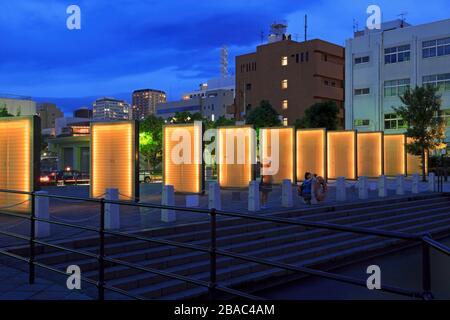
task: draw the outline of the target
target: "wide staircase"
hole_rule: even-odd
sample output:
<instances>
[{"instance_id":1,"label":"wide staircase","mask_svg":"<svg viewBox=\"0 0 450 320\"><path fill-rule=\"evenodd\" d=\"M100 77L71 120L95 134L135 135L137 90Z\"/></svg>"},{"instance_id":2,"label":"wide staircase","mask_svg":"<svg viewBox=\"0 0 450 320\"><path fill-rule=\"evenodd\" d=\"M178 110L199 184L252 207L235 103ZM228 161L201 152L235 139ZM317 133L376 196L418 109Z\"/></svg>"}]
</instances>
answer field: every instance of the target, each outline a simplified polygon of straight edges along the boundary
<instances>
[{"instance_id":1,"label":"wide staircase","mask_svg":"<svg viewBox=\"0 0 450 320\"><path fill-rule=\"evenodd\" d=\"M306 266L323 270L327 270L403 248L412 244L405 241L364 235L239 218L219 218L217 222L217 248L249 256L263 258L298 266ZM450 195L438 194L428 194L423 196L398 198L361 203L312 208L308 210L290 211L260 215L298 220L318 221L344 225L413 233L429 233L436 239L450 235ZM209 254L203 252L111 236L106 239L106 255L111 258L194 278L209 281ZM207 293L207 288L127 267L106 263L105 278L107 284L144 298L153 299L188 299L202 296ZM221 256L217 257L217 279L221 285L251 292L292 280L295 275L289 272L259 264ZM96 280L98 273L98 261L74 253L66 252L47 247L37 246L37 261L51 266L63 271L70 265L79 265L83 276ZM210 243L209 220L204 222L178 226L171 228L161 228L139 232L141 236L152 237L208 247ZM62 246L97 253L99 245L98 237L58 242ZM27 255L27 248L13 248L15 254Z\"/></svg>"}]
</instances>

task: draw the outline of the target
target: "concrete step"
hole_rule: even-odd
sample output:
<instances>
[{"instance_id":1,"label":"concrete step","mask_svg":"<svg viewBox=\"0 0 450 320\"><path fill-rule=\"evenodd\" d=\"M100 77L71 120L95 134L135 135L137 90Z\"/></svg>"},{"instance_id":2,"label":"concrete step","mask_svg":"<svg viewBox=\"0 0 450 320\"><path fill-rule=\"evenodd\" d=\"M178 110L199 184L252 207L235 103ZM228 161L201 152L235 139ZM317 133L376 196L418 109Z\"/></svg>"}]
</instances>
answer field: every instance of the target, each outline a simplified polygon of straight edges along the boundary
<instances>
[{"instance_id":1,"label":"concrete step","mask_svg":"<svg viewBox=\"0 0 450 320\"><path fill-rule=\"evenodd\" d=\"M244 286L271 278L285 276L291 273L286 271L264 266L254 263L242 263L220 271L220 277L218 274L218 279L228 278L228 280L224 280L219 284L231 287L239 285ZM367 243L359 246L333 252L315 257L308 260L298 260L298 253L294 253L273 257L269 260L280 261L296 265L313 266L340 260L350 257L361 252L370 252L381 248L388 247L400 242L402 240L388 240L376 241L377 239L370 241L367 239ZM164 286L159 285L157 290L153 291L151 287L146 287L130 290L131 293L138 294L150 298L159 298L161 293L166 298L175 297L178 299L185 299L194 297L206 293L207 289L198 287L191 284L183 284L176 280L169 280L164 282L167 284L164 291ZM428 231L432 233L435 231L442 231L441 223L450 223L450 218L445 220L436 222L431 222L419 227L400 229L406 232L413 232ZM191 275L193 278L207 281L209 276L209 272L204 272ZM167 296L164 293L176 292ZM378 238L373 236L369 236L364 238ZM242 269L248 271L242 273ZM224 273L229 276L224 277ZM187 290L182 292L179 290Z\"/></svg>"},{"instance_id":2,"label":"concrete step","mask_svg":"<svg viewBox=\"0 0 450 320\"><path fill-rule=\"evenodd\" d=\"M276 226L271 229L253 232L246 234L231 235L226 237L218 237L218 247L231 248L238 252L250 249L254 247L269 246L280 244L294 240L299 241L314 238L327 239L327 234L337 234L333 231L315 229L308 231L301 227L291 226ZM156 259L153 267L161 268L186 262L188 260L202 259L203 255L199 252L195 252L185 249L175 251L173 247L162 246L156 247L111 255L111 258L119 259L137 263ZM390 213L367 214L372 216L366 219L345 217L332 220L329 222L344 224L356 224L356 222L362 221L365 223L356 225L368 227L372 227L382 223L406 220L415 217L420 217L425 214L430 214L436 212L440 212L445 209L450 211L450 206L437 209L402 214ZM84 272L97 269L97 262L92 259L83 259L75 261L69 263L79 265ZM207 247L210 239L202 241L196 241L191 243ZM63 269L67 266L67 262L63 262L56 266ZM165 251L165 255L160 253ZM46 263L50 263L47 259Z\"/></svg>"},{"instance_id":3,"label":"concrete step","mask_svg":"<svg viewBox=\"0 0 450 320\"><path fill-rule=\"evenodd\" d=\"M255 250L245 252L245 254L260 257L268 257L294 252L302 255L303 259L308 259L314 256L328 254L332 250L342 250L353 246L360 245L366 241L377 241L376 237L369 237L359 236L348 239L337 239L338 235L335 239L330 239L319 247L312 242L293 242L289 244L262 248ZM152 277L153 279L146 280L146 278L151 278L148 273L142 273L139 275L133 276L132 278L118 279L111 282L111 284L122 288L123 289L129 289L133 286L143 285L147 281L149 281L148 285L155 283L157 276ZM185 275L189 274L194 269L202 265L195 262L179 267L170 268L166 271L176 272L179 273L181 269L186 271L181 274ZM229 267L231 258L225 258L218 260L218 268L225 267ZM422 223L431 220L435 220L440 217L446 217L450 218L450 213L422 218ZM400 226L411 225L408 223L402 222L400 223L390 224L383 226L386 229L392 229ZM208 270L208 260L202 262L204 270ZM130 283L130 279L135 282L132 284ZM237 260L237 264L240 265L240 264Z\"/></svg>"}]
</instances>

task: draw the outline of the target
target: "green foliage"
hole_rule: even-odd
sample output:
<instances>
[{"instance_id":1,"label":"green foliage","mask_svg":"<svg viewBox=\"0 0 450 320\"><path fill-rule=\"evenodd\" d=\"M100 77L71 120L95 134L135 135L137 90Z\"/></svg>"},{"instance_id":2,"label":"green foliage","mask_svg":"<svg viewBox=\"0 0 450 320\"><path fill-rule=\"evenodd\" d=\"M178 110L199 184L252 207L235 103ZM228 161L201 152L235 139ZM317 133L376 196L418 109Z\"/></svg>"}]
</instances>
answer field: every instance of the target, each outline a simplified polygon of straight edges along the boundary
<instances>
[{"instance_id":1,"label":"green foliage","mask_svg":"<svg viewBox=\"0 0 450 320\"><path fill-rule=\"evenodd\" d=\"M246 124L254 125L254 128L269 127L274 127L281 126L282 123L277 112L271 105L267 100L263 100L258 107L251 110L248 114L246 120Z\"/></svg>"},{"instance_id":2,"label":"green foliage","mask_svg":"<svg viewBox=\"0 0 450 320\"><path fill-rule=\"evenodd\" d=\"M177 124L193 123L195 121L202 121L204 120L203 116L199 112L192 114L189 112L183 111L185 112L176 112L174 116L168 119L168 123Z\"/></svg>"},{"instance_id":3,"label":"green foliage","mask_svg":"<svg viewBox=\"0 0 450 320\"><path fill-rule=\"evenodd\" d=\"M302 118L295 120L295 126L297 129L306 128L325 128L329 130L336 130L338 126L338 121L339 109L334 101L328 101L324 102L317 103L305 110L305 114Z\"/></svg>"},{"instance_id":4,"label":"green foliage","mask_svg":"<svg viewBox=\"0 0 450 320\"><path fill-rule=\"evenodd\" d=\"M164 124L164 120L152 115L140 122L139 146L141 154L144 158L147 164L147 170L154 168L159 165L162 161L162 128Z\"/></svg>"},{"instance_id":5,"label":"green foliage","mask_svg":"<svg viewBox=\"0 0 450 320\"><path fill-rule=\"evenodd\" d=\"M440 147L445 136L445 128L440 109L441 103L441 97L437 92L438 88L431 86L425 86L406 91L400 98L404 105L393 109L399 116L405 120L408 126L406 133L407 137L411 138L412 142L407 144L407 150L410 154L422 156L422 171L424 181L425 179L425 158L427 153Z\"/></svg>"},{"instance_id":6,"label":"green foliage","mask_svg":"<svg viewBox=\"0 0 450 320\"><path fill-rule=\"evenodd\" d=\"M5 104L4 103L1 107L0 105L0 117L13 117L13 115L9 113L7 109Z\"/></svg>"}]
</instances>

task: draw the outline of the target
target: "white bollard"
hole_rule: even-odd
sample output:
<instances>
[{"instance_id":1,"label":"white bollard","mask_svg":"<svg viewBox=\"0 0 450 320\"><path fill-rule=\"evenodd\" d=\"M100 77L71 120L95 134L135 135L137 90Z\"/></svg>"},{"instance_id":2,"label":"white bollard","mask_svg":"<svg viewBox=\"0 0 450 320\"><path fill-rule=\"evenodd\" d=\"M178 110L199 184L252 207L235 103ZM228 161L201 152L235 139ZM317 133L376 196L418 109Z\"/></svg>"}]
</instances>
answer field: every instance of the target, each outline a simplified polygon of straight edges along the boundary
<instances>
[{"instance_id":1,"label":"white bollard","mask_svg":"<svg viewBox=\"0 0 450 320\"><path fill-rule=\"evenodd\" d=\"M388 193L387 182L386 176L382 175L378 178L378 196L382 198L387 197Z\"/></svg>"},{"instance_id":2,"label":"white bollard","mask_svg":"<svg viewBox=\"0 0 450 320\"><path fill-rule=\"evenodd\" d=\"M396 179L396 195L403 195L405 194L404 181L405 181L404 178L406 178L402 175L398 175Z\"/></svg>"},{"instance_id":3,"label":"white bollard","mask_svg":"<svg viewBox=\"0 0 450 320\"><path fill-rule=\"evenodd\" d=\"M208 208L211 209L215 208L213 209L221 210L221 198L220 187L218 183L219 182L214 181L209 183L208 188Z\"/></svg>"},{"instance_id":4,"label":"white bollard","mask_svg":"<svg viewBox=\"0 0 450 320\"><path fill-rule=\"evenodd\" d=\"M248 211L254 212L260 210L260 202L259 187L259 183L256 181L251 181L249 185L248 204Z\"/></svg>"},{"instance_id":5,"label":"white bollard","mask_svg":"<svg viewBox=\"0 0 450 320\"><path fill-rule=\"evenodd\" d=\"M292 208L293 206L293 199L292 188L292 184L291 180L287 179L284 179L282 183L282 207L288 208Z\"/></svg>"},{"instance_id":6,"label":"white bollard","mask_svg":"<svg viewBox=\"0 0 450 320\"><path fill-rule=\"evenodd\" d=\"M436 190L435 183L436 185L436 178L435 173L429 173L428 180L428 190L431 192L435 192Z\"/></svg>"},{"instance_id":7,"label":"white bollard","mask_svg":"<svg viewBox=\"0 0 450 320\"><path fill-rule=\"evenodd\" d=\"M199 195L186 195L186 207L198 207L199 205Z\"/></svg>"},{"instance_id":8,"label":"white bollard","mask_svg":"<svg viewBox=\"0 0 450 320\"><path fill-rule=\"evenodd\" d=\"M345 177L338 177L336 181L336 201L341 202L346 201L346 182Z\"/></svg>"},{"instance_id":9,"label":"white bollard","mask_svg":"<svg viewBox=\"0 0 450 320\"><path fill-rule=\"evenodd\" d=\"M107 203L105 205L105 228L108 229L120 229L120 210L119 205L115 204ZM108 200L119 200L119 190L116 188L108 188L107 190L106 188L105 199Z\"/></svg>"},{"instance_id":10,"label":"white bollard","mask_svg":"<svg viewBox=\"0 0 450 320\"><path fill-rule=\"evenodd\" d=\"M44 191L37 191L35 199L35 214L36 218L45 219L49 220L49 198L47 197L38 196L39 194L44 195L48 195L48 192ZM35 234L36 238L44 238L50 236L50 224L45 222L35 221Z\"/></svg>"},{"instance_id":11,"label":"white bollard","mask_svg":"<svg viewBox=\"0 0 450 320\"><path fill-rule=\"evenodd\" d=\"M363 200L368 199L368 179L366 176L362 176L358 178L358 195L359 199Z\"/></svg>"},{"instance_id":12,"label":"white bollard","mask_svg":"<svg viewBox=\"0 0 450 320\"><path fill-rule=\"evenodd\" d=\"M175 202L174 186L170 185L165 185L164 187L163 185L162 198L162 205L173 206L174 206ZM176 214L175 210L167 209L161 209L161 221L166 222L172 222L176 221Z\"/></svg>"},{"instance_id":13,"label":"white bollard","mask_svg":"<svg viewBox=\"0 0 450 320\"><path fill-rule=\"evenodd\" d=\"M419 182L420 178L419 174L413 174L412 177L412 193L414 194L418 194L419 192Z\"/></svg>"}]
</instances>

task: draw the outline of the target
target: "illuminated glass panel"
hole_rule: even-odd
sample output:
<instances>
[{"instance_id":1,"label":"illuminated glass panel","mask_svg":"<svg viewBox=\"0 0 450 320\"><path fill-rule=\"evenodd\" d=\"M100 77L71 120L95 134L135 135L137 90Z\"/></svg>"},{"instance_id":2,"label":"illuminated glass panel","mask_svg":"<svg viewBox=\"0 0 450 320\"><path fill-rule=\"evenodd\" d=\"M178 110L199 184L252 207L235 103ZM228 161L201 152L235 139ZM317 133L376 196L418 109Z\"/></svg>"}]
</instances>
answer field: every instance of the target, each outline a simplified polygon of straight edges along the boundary
<instances>
[{"instance_id":1,"label":"illuminated glass panel","mask_svg":"<svg viewBox=\"0 0 450 320\"><path fill-rule=\"evenodd\" d=\"M358 166L357 164L358 172L358 176L375 177L379 177L383 173L382 166L382 161L383 153L382 149L383 145L383 136L381 132L373 132L369 133L357 133L357 148Z\"/></svg>"},{"instance_id":2,"label":"illuminated glass panel","mask_svg":"<svg viewBox=\"0 0 450 320\"><path fill-rule=\"evenodd\" d=\"M219 172L219 183L221 187L230 188L246 188L249 186L249 182L253 179L253 167L255 155L255 139L253 127L223 127L218 129L219 130L218 137L218 143L217 156Z\"/></svg>"},{"instance_id":3,"label":"illuminated glass panel","mask_svg":"<svg viewBox=\"0 0 450 320\"><path fill-rule=\"evenodd\" d=\"M178 125L168 125L164 127L164 147L163 151L164 171L164 185L173 185L176 192L187 193L200 193L202 190L202 123L200 122L194 124Z\"/></svg>"},{"instance_id":4,"label":"illuminated glass panel","mask_svg":"<svg viewBox=\"0 0 450 320\"><path fill-rule=\"evenodd\" d=\"M405 174L405 137L402 133L398 135L384 135L384 174L388 176L392 176L403 175Z\"/></svg>"},{"instance_id":5,"label":"illuminated glass panel","mask_svg":"<svg viewBox=\"0 0 450 320\"><path fill-rule=\"evenodd\" d=\"M305 172L315 173L320 176L325 177L326 149L326 129L315 129L313 130L298 130L297 133L296 150L297 158L296 169L298 181L303 181Z\"/></svg>"},{"instance_id":6,"label":"illuminated glass panel","mask_svg":"<svg viewBox=\"0 0 450 320\"><path fill-rule=\"evenodd\" d=\"M34 121L37 121L32 117L13 117L9 118L4 118L0 120L0 189L29 192L34 191L34 172L33 163L34 147L33 143L34 129ZM4 211L23 213L29 213L31 208L30 196L18 194L4 193L0 192L0 208Z\"/></svg>"},{"instance_id":7,"label":"illuminated glass panel","mask_svg":"<svg viewBox=\"0 0 450 320\"><path fill-rule=\"evenodd\" d=\"M338 131L334 132L328 132L327 151L327 157L328 179L335 179L338 177L344 177L347 179L356 179L355 138L355 131Z\"/></svg>"},{"instance_id":8,"label":"illuminated glass panel","mask_svg":"<svg viewBox=\"0 0 450 320\"><path fill-rule=\"evenodd\" d=\"M272 175L272 183L276 184L280 184L283 180L288 179L294 182L294 128L263 128L260 133L261 137L260 144L262 151L261 164L267 164L268 174Z\"/></svg>"},{"instance_id":9,"label":"illuminated glass panel","mask_svg":"<svg viewBox=\"0 0 450 320\"><path fill-rule=\"evenodd\" d=\"M407 154L407 174L409 175L418 174L422 175L422 156L420 155L412 155L408 153ZM428 155L426 155L425 160L425 169L427 175L428 173ZM411 143L413 141L411 138L407 138L407 143Z\"/></svg>"},{"instance_id":10,"label":"illuminated glass panel","mask_svg":"<svg viewBox=\"0 0 450 320\"><path fill-rule=\"evenodd\" d=\"M90 189L91 197L98 198L103 196L107 188L117 188L119 191L119 200L133 200L137 197L138 190L136 190L136 162L137 153L136 142L136 132L137 128L134 121L97 123L92 123L91 132L91 182Z\"/></svg>"}]
</instances>

